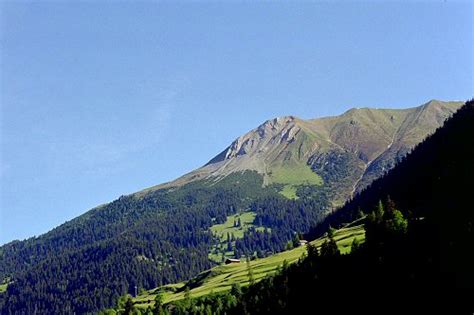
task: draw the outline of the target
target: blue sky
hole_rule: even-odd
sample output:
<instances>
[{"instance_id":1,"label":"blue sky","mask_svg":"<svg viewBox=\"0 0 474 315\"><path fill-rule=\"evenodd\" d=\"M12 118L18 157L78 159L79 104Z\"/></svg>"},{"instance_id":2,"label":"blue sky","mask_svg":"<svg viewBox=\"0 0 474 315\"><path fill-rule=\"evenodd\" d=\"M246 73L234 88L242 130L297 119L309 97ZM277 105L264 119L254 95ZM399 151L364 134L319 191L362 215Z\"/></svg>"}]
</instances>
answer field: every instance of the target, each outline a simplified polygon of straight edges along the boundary
<instances>
[{"instance_id":1,"label":"blue sky","mask_svg":"<svg viewBox=\"0 0 474 315\"><path fill-rule=\"evenodd\" d=\"M248 2L213 3L127 2L91 1L69 4L59 1L34 3L2 1L0 18L1 186L0 243L41 234L97 205L149 186L173 179L204 164L223 149L235 138L270 118L290 114L305 118L339 114L352 107L412 107L432 99L463 100L473 96L473 8L470 2L437 1L412 3L392 2L341 2L334 4L322 2L252 4Z\"/></svg>"}]
</instances>

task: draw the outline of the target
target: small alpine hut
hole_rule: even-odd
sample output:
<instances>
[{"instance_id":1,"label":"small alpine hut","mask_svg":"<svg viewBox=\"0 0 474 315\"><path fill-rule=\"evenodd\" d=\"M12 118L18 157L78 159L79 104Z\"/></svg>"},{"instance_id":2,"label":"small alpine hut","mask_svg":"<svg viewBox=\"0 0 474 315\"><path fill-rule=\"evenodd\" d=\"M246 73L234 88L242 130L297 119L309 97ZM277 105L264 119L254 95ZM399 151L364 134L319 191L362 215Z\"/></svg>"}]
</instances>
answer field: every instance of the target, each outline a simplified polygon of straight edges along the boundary
<instances>
[{"instance_id":1,"label":"small alpine hut","mask_svg":"<svg viewBox=\"0 0 474 315\"><path fill-rule=\"evenodd\" d=\"M300 240L299 242L299 246L303 246L307 244L309 242L305 240Z\"/></svg>"},{"instance_id":2,"label":"small alpine hut","mask_svg":"<svg viewBox=\"0 0 474 315\"><path fill-rule=\"evenodd\" d=\"M239 263L241 262L240 259L236 259L228 258L225 260L225 264Z\"/></svg>"}]
</instances>

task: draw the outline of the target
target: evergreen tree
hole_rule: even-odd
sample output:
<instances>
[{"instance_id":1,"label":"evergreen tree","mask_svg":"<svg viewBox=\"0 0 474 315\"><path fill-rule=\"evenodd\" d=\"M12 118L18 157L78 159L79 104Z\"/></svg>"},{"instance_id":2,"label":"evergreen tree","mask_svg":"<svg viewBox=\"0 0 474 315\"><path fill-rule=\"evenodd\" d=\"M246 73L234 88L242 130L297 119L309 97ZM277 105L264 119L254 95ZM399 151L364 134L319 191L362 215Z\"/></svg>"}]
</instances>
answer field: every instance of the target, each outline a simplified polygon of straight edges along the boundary
<instances>
[{"instance_id":1,"label":"evergreen tree","mask_svg":"<svg viewBox=\"0 0 474 315\"><path fill-rule=\"evenodd\" d=\"M360 246L360 242L357 237L354 237L353 241L351 245L351 253L353 253L357 251L358 249L359 251Z\"/></svg>"},{"instance_id":2,"label":"evergreen tree","mask_svg":"<svg viewBox=\"0 0 474 315\"><path fill-rule=\"evenodd\" d=\"M334 237L335 229L330 226L328 230L327 235L329 238L333 238Z\"/></svg>"},{"instance_id":3,"label":"evergreen tree","mask_svg":"<svg viewBox=\"0 0 474 315\"><path fill-rule=\"evenodd\" d=\"M158 293L155 298L155 303L153 307L153 315L161 315L163 312L163 297L161 293Z\"/></svg>"},{"instance_id":4,"label":"evergreen tree","mask_svg":"<svg viewBox=\"0 0 474 315\"><path fill-rule=\"evenodd\" d=\"M340 254L337 244L333 237L334 235L334 230L331 231L331 227L328 233L328 237L323 243L321 247L321 256L325 257L329 257L336 256Z\"/></svg>"},{"instance_id":5,"label":"evergreen tree","mask_svg":"<svg viewBox=\"0 0 474 315\"><path fill-rule=\"evenodd\" d=\"M388 195L386 203L386 210L384 214L385 227L388 233L402 235L406 233L408 226L408 222L405 218L403 214L398 210L396 208L395 202Z\"/></svg>"},{"instance_id":6,"label":"evergreen tree","mask_svg":"<svg viewBox=\"0 0 474 315\"><path fill-rule=\"evenodd\" d=\"M191 305L191 299L190 288L187 286L186 286L184 294L184 304L187 308L188 307Z\"/></svg>"},{"instance_id":7,"label":"evergreen tree","mask_svg":"<svg viewBox=\"0 0 474 315\"><path fill-rule=\"evenodd\" d=\"M317 246L309 242L308 242L306 246L308 254L308 259L309 257L312 261L313 260L319 257L319 254Z\"/></svg>"},{"instance_id":8,"label":"evergreen tree","mask_svg":"<svg viewBox=\"0 0 474 315\"><path fill-rule=\"evenodd\" d=\"M242 290L241 287L239 283L233 283L231 289L230 293L232 293L230 294L236 297L238 297L242 294Z\"/></svg>"},{"instance_id":9,"label":"evergreen tree","mask_svg":"<svg viewBox=\"0 0 474 315\"><path fill-rule=\"evenodd\" d=\"M364 217L364 213L360 207L359 206L357 211L356 218L357 219L359 219Z\"/></svg>"},{"instance_id":10,"label":"evergreen tree","mask_svg":"<svg viewBox=\"0 0 474 315\"><path fill-rule=\"evenodd\" d=\"M134 314L136 310L132 300L130 296L129 296L126 301L124 306L124 310L123 314L126 315L132 315Z\"/></svg>"},{"instance_id":11,"label":"evergreen tree","mask_svg":"<svg viewBox=\"0 0 474 315\"><path fill-rule=\"evenodd\" d=\"M293 248L295 248L299 246L300 244L300 238L298 234L295 234L292 241Z\"/></svg>"},{"instance_id":12,"label":"evergreen tree","mask_svg":"<svg viewBox=\"0 0 474 315\"><path fill-rule=\"evenodd\" d=\"M250 262L250 258L248 254L246 258L247 269L248 277L250 285L253 285L255 282L253 274L253 271Z\"/></svg>"}]
</instances>

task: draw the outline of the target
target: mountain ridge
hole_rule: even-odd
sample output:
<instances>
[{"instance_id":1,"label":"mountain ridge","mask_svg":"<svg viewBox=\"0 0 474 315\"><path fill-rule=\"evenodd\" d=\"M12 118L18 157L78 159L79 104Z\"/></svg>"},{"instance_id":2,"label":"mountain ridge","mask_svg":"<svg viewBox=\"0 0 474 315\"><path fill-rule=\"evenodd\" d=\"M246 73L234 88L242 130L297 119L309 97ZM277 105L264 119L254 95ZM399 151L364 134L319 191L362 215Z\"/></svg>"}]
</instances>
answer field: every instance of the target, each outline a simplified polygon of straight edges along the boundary
<instances>
[{"instance_id":1,"label":"mountain ridge","mask_svg":"<svg viewBox=\"0 0 474 315\"><path fill-rule=\"evenodd\" d=\"M431 100L420 106L403 109L377 108L351 108L340 115L308 119L304 119L291 115L278 117L267 120L255 128L235 139L232 143L203 166L169 182L157 185L137 192L139 196L150 191L181 186L197 180L208 179L218 180L233 173L252 170L264 176L264 186L274 183L287 184L272 174L274 170L278 172L281 167L302 168L309 167L318 176L322 166L318 164L313 167L313 162L331 150L341 154L350 154L356 168L355 172L359 175L352 179L352 187L336 205L340 205L346 199L365 188L378 176L392 167L396 161L405 155L418 143L442 125L443 121L455 112L464 103L459 101L446 102L437 100ZM311 183L319 182L316 177L311 176Z\"/></svg>"},{"instance_id":2,"label":"mountain ridge","mask_svg":"<svg viewBox=\"0 0 474 315\"><path fill-rule=\"evenodd\" d=\"M133 287L150 288L173 282L183 281L220 262L219 258L252 254L261 257L284 250L287 243L294 238L295 233L304 233L321 222L340 205L359 192L363 186L389 169L418 143L442 124L444 120L461 106L462 102L431 102L420 107L402 110L351 109L342 115L308 121L291 116L269 120L238 138L219 155L204 166L173 181L121 197L109 203L96 207L40 236L0 246L0 281L8 281L8 288L0 296L0 308L9 304L9 309L30 314L39 309L45 313L60 313L66 310L78 313L88 313L111 305L118 296L133 291ZM212 227L234 219L244 213L251 214L251 218L240 235L230 236L224 239L213 234Z\"/></svg>"}]
</instances>

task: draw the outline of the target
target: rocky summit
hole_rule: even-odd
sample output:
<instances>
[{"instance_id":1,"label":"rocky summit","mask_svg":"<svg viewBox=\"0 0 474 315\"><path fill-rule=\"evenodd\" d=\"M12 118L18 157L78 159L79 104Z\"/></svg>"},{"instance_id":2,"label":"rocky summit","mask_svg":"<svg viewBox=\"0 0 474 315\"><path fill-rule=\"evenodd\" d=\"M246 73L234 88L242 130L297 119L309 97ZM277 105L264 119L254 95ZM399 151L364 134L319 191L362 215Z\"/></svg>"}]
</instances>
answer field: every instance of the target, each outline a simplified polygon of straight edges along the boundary
<instances>
[{"instance_id":1,"label":"rocky summit","mask_svg":"<svg viewBox=\"0 0 474 315\"><path fill-rule=\"evenodd\" d=\"M333 203L335 207L365 188L375 179L390 169L428 135L434 132L449 117L462 106L463 102L447 102L432 100L420 106L406 109L353 108L340 115L336 116L306 120L291 116L280 117L269 120L233 141L227 148L202 167L169 183L153 187L152 190L182 185L196 180L207 179L218 180L233 173L239 173L247 170L256 171L264 177L264 185L275 183L290 187L306 184L326 185L334 191ZM300 176L296 179L286 173L291 172Z\"/></svg>"}]
</instances>

